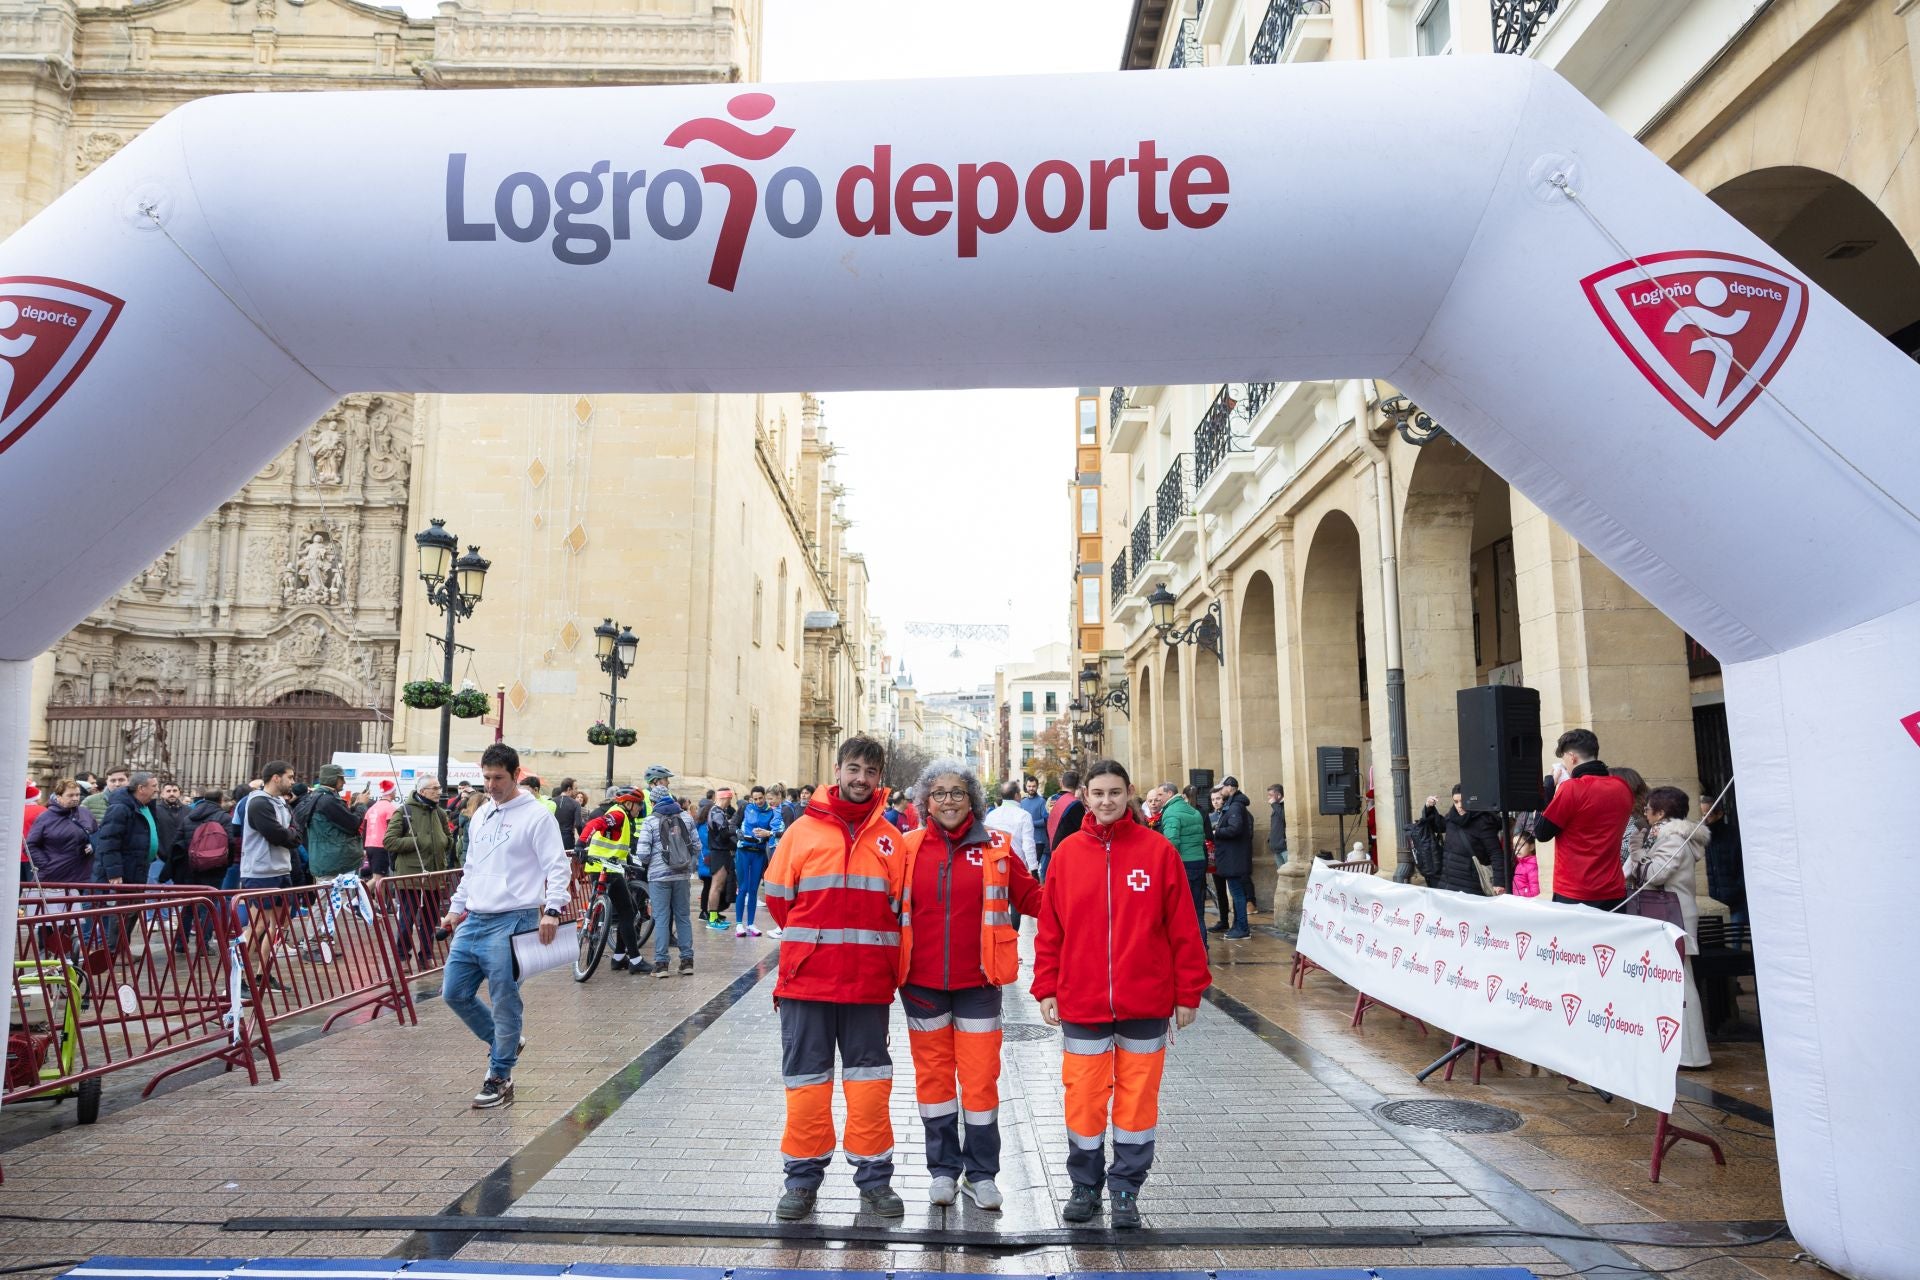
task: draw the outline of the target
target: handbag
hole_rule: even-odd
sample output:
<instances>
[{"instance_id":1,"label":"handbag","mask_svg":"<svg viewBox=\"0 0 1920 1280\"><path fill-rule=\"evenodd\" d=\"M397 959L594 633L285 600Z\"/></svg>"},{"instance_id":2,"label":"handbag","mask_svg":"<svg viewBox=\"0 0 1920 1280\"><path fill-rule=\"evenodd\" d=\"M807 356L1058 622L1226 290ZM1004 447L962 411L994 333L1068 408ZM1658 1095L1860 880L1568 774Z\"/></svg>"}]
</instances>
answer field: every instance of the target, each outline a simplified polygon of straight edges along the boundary
<instances>
[{"instance_id":1,"label":"handbag","mask_svg":"<svg viewBox=\"0 0 1920 1280\"><path fill-rule=\"evenodd\" d=\"M1632 914L1664 922L1684 930L1684 919L1678 897L1673 891L1663 888L1646 888L1642 887L1629 896L1617 910L1623 914Z\"/></svg>"}]
</instances>

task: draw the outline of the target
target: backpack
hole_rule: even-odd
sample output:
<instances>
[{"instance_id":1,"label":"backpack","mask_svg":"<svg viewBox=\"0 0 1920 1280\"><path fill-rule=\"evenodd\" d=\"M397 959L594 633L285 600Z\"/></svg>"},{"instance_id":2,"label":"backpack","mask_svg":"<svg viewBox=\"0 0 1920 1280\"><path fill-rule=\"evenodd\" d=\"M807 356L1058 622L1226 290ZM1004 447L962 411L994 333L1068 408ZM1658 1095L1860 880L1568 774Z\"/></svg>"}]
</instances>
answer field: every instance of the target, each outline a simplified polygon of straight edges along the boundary
<instances>
[{"instance_id":1,"label":"backpack","mask_svg":"<svg viewBox=\"0 0 1920 1280\"><path fill-rule=\"evenodd\" d=\"M1437 886L1440 882L1444 860L1442 842L1424 822L1416 821L1405 829L1417 868L1428 885Z\"/></svg>"},{"instance_id":2,"label":"backpack","mask_svg":"<svg viewBox=\"0 0 1920 1280\"><path fill-rule=\"evenodd\" d=\"M685 873L693 868L695 860L691 838L679 814L659 815L662 856L666 867L672 873Z\"/></svg>"},{"instance_id":3,"label":"backpack","mask_svg":"<svg viewBox=\"0 0 1920 1280\"><path fill-rule=\"evenodd\" d=\"M229 863L229 844L224 825L217 817L203 822L195 828L189 843L187 853L188 869L193 872L207 872L224 869Z\"/></svg>"}]
</instances>

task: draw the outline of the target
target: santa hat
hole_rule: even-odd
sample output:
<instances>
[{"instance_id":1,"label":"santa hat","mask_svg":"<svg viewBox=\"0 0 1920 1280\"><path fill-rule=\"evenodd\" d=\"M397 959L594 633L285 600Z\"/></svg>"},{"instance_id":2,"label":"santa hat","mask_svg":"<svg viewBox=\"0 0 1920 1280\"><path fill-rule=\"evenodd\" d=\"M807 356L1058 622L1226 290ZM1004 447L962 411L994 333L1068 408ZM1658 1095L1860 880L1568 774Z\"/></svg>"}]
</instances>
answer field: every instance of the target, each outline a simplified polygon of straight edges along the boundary
<instances>
[{"instance_id":1,"label":"santa hat","mask_svg":"<svg viewBox=\"0 0 1920 1280\"><path fill-rule=\"evenodd\" d=\"M395 783L390 779L382 779L379 784L382 794L391 794L395 789Z\"/></svg>"},{"instance_id":2,"label":"santa hat","mask_svg":"<svg viewBox=\"0 0 1920 1280\"><path fill-rule=\"evenodd\" d=\"M30 780L26 782L25 793L25 799L30 802L36 800L41 793L37 785Z\"/></svg>"}]
</instances>

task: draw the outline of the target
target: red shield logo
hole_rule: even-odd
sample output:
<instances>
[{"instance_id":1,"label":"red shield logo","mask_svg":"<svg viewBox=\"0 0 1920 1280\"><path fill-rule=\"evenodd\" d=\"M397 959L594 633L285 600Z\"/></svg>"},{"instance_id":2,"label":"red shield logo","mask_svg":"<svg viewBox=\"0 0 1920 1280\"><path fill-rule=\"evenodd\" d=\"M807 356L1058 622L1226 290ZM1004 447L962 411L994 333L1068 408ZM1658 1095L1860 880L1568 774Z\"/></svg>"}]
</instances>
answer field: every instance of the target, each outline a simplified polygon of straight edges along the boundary
<instances>
[{"instance_id":1,"label":"red shield logo","mask_svg":"<svg viewBox=\"0 0 1920 1280\"><path fill-rule=\"evenodd\" d=\"M1634 365L1670 403L1710 438L1718 439L1758 396L1789 355L1801 331L1807 311L1807 286L1800 280L1766 264L1733 255L1703 251L1677 251L1646 256L1611 266L1583 279L1582 286L1601 321Z\"/></svg>"},{"instance_id":2,"label":"red shield logo","mask_svg":"<svg viewBox=\"0 0 1920 1280\"><path fill-rule=\"evenodd\" d=\"M0 454L7 449L50 410L83 371L125 305L118 298L76 283L44 277L23 276L0 278Z\"/></svg>"},{"instance_id":3,"label":"red shield logo","mask_svg":"<svg viewBox=\"0 0 1920 1280\"><path fill-rule=\"evenodd\" d=\"M1381 915L1383 910L1383 904L1377 901L1371 904L1370 910L1370 914L1372 921L1377 922ZM1916 729L1916 739L1920 741L1920 729ZM1917 716L1915 721L1920 722L1920 716Z\"/></svg>"},{"instance_id":4,"label":"red shield logo","mask_svg":"<svg viewBox=\"0 0 1920 1280\"><path fill-rule=\"evenodd\" d=\"M1490 975L1486 981L1487 998L1490 1003L1495 1000L1503 984L1503 978L1498 975Z\"/></svg>"},{"instance_id":5,"label":"red shield logo","mask_svg":"<svg viewBox=\"0 0 1920 1280\"><path fill-rule=\"evenodd\" d=\"M1516 932L1516 950L1518 958L1523 962L1527 957L1532 935L1526 931Z\"/></svg>"},{"instance_id":6,"label":"red shield logo","mask_svg":"<svg viewBox=\"0 0 1920 1280\"><path fill-rule=\"evenodd\" d=\"M1603 944L1597 944L1590 948L1601 975L1605 977L1616 954L1616 948Z\"/></svg>"},{"instance_id":7,"label":"red shield logo","mask_svg":"<svg viewBox=\"0 0 1920 1280\"><path fill-rule=\"evenodd\" d=\"M1661 1016L1656 1019L1661 1048L1664 1053L1669 1048L1680 1026L1679 1021L1667 1016Z\"/></svg>"},{"instance_id":8,"label":"red shield logo","mask_svg":"<svg viewBox=\"0 0 1920 1280\"><path fill-rule=\"evenodd\" d=\"M1458 929L1458 942L1460 946L1464 948L1468 943L1470 934L1470 923L1464 919L1460 923Z\"/></svg>"},{"instance_id":9,"label":"red shield logo","mask_svg":"<svg viewBox=\"0 0 1920 1280\"><path fill-rule=\"evenodd\" d=\"M1560 998L1562 1007L1569 1026L1573 1024L1583 1001L1579 996L1572 994L1562 994Z\"/></svg>"},{"instance_id":10,"label":"red shield logo","mask_svg":"<svg viewBox=\"0 0 1920 1280\"><path fill-rule=\"evenodd\" d=\"M1442 961L1435 961L1433 967L1433 980L1437 986L1443 979L1447 970L1446 962Z\"/></svg>"},{"instance_id":11,"label":"red shield logo","mask_svg":"<svg viewBox=\"0 0 1920 1280\"><path fill-rule=\"evenodd\" d=\"M1425 918L1423 913L1416 912L1413 917L1413 932L1418 936Z\"/></svg>"},{"instance_id":12,"label":"red shield logo","mask_svg":"<svg viewBox=\"0 0 1920 1280\"><path fill-rule=\"evenodd\" d=\"M1355 948L1357 953L1362 951L1364 947L1365 937L1365 933L1356 934L1355 941Z\"/></svg>"},{"instance_id":13,"label":"red shield logo","mask_svg":"<svg viewBox=\"0 0 1920 1280\"><path fill-rule=\"evenodd\" d=\"M1901 724L1913 738L1916 744L1920 744L1920 711L1901 719Z\"/></svg>"},{"instance_id":14,"label":"red shield logo","mask_svg":"<svg viewBox=\"0 0 1920 1280\"><path fill-rule=\"evenodd\" d=\"M1391 962L1393 967L1398 968L1403 952L1403 948L1397 946L1393 948Z\"/></svg>"}]
</instances>

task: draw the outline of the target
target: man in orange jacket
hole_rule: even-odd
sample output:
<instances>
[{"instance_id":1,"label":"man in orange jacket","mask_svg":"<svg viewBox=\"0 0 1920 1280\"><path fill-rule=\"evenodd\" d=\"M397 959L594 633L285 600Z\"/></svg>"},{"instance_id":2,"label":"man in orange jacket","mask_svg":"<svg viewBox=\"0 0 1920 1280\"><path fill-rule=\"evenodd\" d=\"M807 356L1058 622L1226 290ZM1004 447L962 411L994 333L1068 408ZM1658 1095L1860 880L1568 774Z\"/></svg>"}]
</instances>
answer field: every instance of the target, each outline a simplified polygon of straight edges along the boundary
<instances>
[{"instance_id":1,"label":"man in orange jacket","mask_svg":"<svg viewBox=\"0 0 1920 1280\"><path fill-rule=\"evenodd\" d=\"M902 975L900 921L906 862L901 833L883 818L885 748L873 738L857 736L843 743L838 752L835 787L817 789L802 815L785 829L763 883L769 911L783 931L774 996L781 1020L783 1073L787 1103L782 1149L787 1187L775 1210L779 1219L794 1220L810 1215L835 1147L831 1102L836 1049L847 1110L845 1149L864 1208L884 1217L902 1217L905 1205L891 1187L894 1142L890 1113L892 1065L887 1045L890 1006Z\"/></svg>"},{"instance_id":2,"label":"man in orange jacket","mask_svg":"<svg viewBox=\"0 0 1920 1280\"><path fill-rule=\"evenodd\" d=\"M915 1071L917 1101L925 1133L932 1205L951 1206L963 1188L981 1210L999 1210L1004 1201L995 1181L999 1171L998 1088L1002 1043L1002 988L1018 979L1018 939L1015 912L1036 915L1042 890L1003 831L987 829L985 792L977 776L955 759L930 763L913 791L929 823L906 834L906 891L902 916L902 951L906 969L902 995Z\"/></svg>"},{"instance_id":3,"label":"man in orange jacket","mask_svg":"<svg viewBox=\"0 0 1920 1280\"><path fill-rule=\"evenodd\" d=\"M1032 990L1046 1022L1063 1028L1063 1076L1072 1192L1061 1218L1070 1223L1088 1222L1099 1207L1103 1174L1112 1197L1111 1224L1118 1229L1141 1226L1137 1197L1153 1160L1161 1080L1170 1019L1181 1029L1189 1026L1212 979L1180 856L1166 839L1132 820L1132 786L1124 766L1110 760L1094 764L1085 781L1086 823L1054 849L1040 909ZM1109 1167L1104 1147L1111 1115L1114 1157Z\"/></svg>"}]
</instances>

